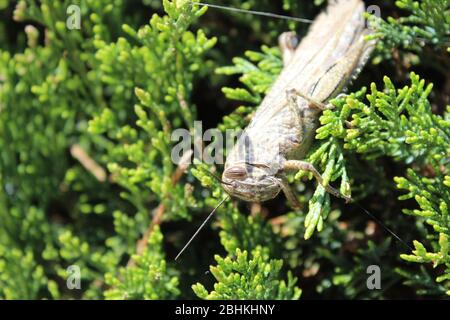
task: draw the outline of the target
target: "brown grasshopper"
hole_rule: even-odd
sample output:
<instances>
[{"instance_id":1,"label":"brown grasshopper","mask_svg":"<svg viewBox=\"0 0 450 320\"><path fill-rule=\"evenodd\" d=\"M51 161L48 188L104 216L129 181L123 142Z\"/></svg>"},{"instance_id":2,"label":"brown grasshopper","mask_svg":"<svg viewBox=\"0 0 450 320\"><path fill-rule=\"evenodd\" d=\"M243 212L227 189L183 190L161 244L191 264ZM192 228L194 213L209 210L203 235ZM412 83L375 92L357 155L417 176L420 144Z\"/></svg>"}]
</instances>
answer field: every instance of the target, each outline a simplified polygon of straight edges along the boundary
<instances>
[{"instance_id":1,"label":"brown grasshopper","mask_svg":"<svg viewBox=\"0 0 450 320\"><path fill-rule=\"evenodd\" d=\"M312 164L303 161L313 141L320 113L331 107L325 103L337 96L358 73L367 61L375 43L365 41L365 36L369 34L363 15L365 7L361 0L331 0L326 11L320 14L314 21L307 35L297 47L296 36L292 32L282 34L279 39L283 55L284 69L257 110L250 123L228 155L221 181L223 187L228 194L250 202L260 202L272 199L282 190L293 206L298 207L298 202L286 179L286 172L296 170L303 170L311 172L330 194L352 200L329 185L324 185L322 177ZM228 198L224 198L209 215L175 258L177 260L218 208Z\"/></svg>"},{"instance_id":2,"label":"brown grasshopper","mask_svg":"<svg viewBox=\"0 0 450 320\"><path fill-rule=\"evenodd\" d=\"M302 160L306 155L314 138L320 114L323 110L333 107L325 103L337 96L359 72L366 62L374 46L373 42L365 42L365 36L369 34L363 14L365 10L364 3L360 0L338 0L330 2L326 10L316 18L305 38L297 47L294 33L285 33L280 36L279 40L283 55L284 69L257 110L250 123L229 154L227 158L222 178L222 184L227 193L246 201L257 202L273 199L282 190L293 206L298 207L298 202L286 179L286 173L295 170L304 170L312 173L316 179L330 194L352 200L329 185L324 185L320 173L309 163Z\"/></svg>"}]
</instances>

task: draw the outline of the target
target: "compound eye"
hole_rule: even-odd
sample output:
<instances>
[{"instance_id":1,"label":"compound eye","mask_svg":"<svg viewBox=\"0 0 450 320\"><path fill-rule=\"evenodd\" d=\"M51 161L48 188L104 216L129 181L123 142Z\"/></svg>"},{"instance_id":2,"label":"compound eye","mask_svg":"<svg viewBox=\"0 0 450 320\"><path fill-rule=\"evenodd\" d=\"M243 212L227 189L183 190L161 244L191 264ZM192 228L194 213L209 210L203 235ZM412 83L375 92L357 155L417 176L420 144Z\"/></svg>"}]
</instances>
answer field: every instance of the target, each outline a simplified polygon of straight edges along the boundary
<instances>
[{"instance_id":1,"label":"compound eye","mask_svg":"<svg viewBox=\"0 0 450 320\"><path fill-rule=\"evenodd\" d=\"M225 169L224 175L226 178L236 180L242 180L246 179L247 175L245 168L238 166L234 166L236 167L231 167L226 170Z\"/></svg>"}]
</instances>

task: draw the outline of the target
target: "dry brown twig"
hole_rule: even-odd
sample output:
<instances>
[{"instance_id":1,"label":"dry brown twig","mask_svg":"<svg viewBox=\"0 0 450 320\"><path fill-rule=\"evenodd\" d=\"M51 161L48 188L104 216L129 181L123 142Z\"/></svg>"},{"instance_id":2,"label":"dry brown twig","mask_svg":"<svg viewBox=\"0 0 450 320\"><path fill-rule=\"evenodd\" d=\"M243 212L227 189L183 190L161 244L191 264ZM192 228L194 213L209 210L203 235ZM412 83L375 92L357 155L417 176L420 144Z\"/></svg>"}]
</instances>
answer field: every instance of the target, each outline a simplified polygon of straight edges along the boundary
<instances>
[{"instance_id":1,"label":"dry brown twig","mask_svg":"<svg viewBox=\"0 0 450 320\"><path fill-rule=\"evenodd\" d=\"M91 158L87 152L82 149L80 145L75 144L70 147L70 152L73 157L78 160L83 167L94 176L95 176L97 180L101 182L105 182L107 178L107 173L96 161Z\"/></svg>"}]
</instances>

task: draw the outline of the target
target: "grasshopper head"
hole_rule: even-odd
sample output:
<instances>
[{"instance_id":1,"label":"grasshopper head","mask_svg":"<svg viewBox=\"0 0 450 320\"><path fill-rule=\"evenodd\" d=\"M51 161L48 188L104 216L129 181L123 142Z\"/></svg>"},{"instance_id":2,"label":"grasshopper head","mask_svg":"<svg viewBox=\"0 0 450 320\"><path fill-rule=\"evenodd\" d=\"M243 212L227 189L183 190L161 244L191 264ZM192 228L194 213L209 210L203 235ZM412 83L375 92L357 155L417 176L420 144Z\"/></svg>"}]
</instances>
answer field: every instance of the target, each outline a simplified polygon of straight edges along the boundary
<instances>
[{"instance_id":1,"label":"grasshopper head","mask_svg":"<svg viewBox=\"0 0 450 320\"><path fill-rule=\"evenodd\" d=\"M269 167L249 164L236 164L227 168L226 168L222 176L223 186L226 192L243 200L251 202L261 202L275 198L281 190L281 185L279 180L274 173Z\"/></svg>"}]
</instances>

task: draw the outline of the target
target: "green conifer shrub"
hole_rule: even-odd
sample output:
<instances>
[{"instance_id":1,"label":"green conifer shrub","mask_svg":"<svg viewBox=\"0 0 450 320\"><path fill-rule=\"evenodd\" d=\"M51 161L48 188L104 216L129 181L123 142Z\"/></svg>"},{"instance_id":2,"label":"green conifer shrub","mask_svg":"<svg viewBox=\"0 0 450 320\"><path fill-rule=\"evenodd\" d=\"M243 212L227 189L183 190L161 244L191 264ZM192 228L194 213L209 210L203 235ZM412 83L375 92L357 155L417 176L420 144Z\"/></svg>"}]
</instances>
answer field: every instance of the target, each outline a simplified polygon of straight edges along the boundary
<instances>
[{"instance_id":1,"label":"green conifer shrub","mask_svg":"<svg viewBox=\"0 0 450 320\"><path fill-rule=\"evenodd\" d=\"M350 87L346 96L331 101L335 108L324 112L307 160L321 170L325 180L356 200L351 205L329 195L303 171L289 177L303 207L299 210L291 209L283 196L261 205L228 200L179 260L173 259L213 207L226 196L215 176L220 176L224 166L197 162L177 165L171 160L173 130L185 129L194 134L196 120L203 121L204 129L217 127L221 132L244 127L283 67L276 37L285 30L295 30L302 36L308 27L291 21L198 7L187 0L97 1L0 0L0 249L0 299L252 299L347 298L382 299L427 296L440 299L450 295L449 217L450 195L450 108L448 99L450 14L448 0L403 0L381 6L381 17L370 16L368 20L375 31L370 37L377 40L377 50L359 78ZM312 19L324 7L324 1L229 1L221 4ZM375 264L381 268L381 290L367 289L367 268ZM80 5L80 29L67 28L68 6ZM71 265L79 269L80 288L72 288ZM401 242L385 230L382 224L399 235Z\"/></svg>"}]
</instances>

